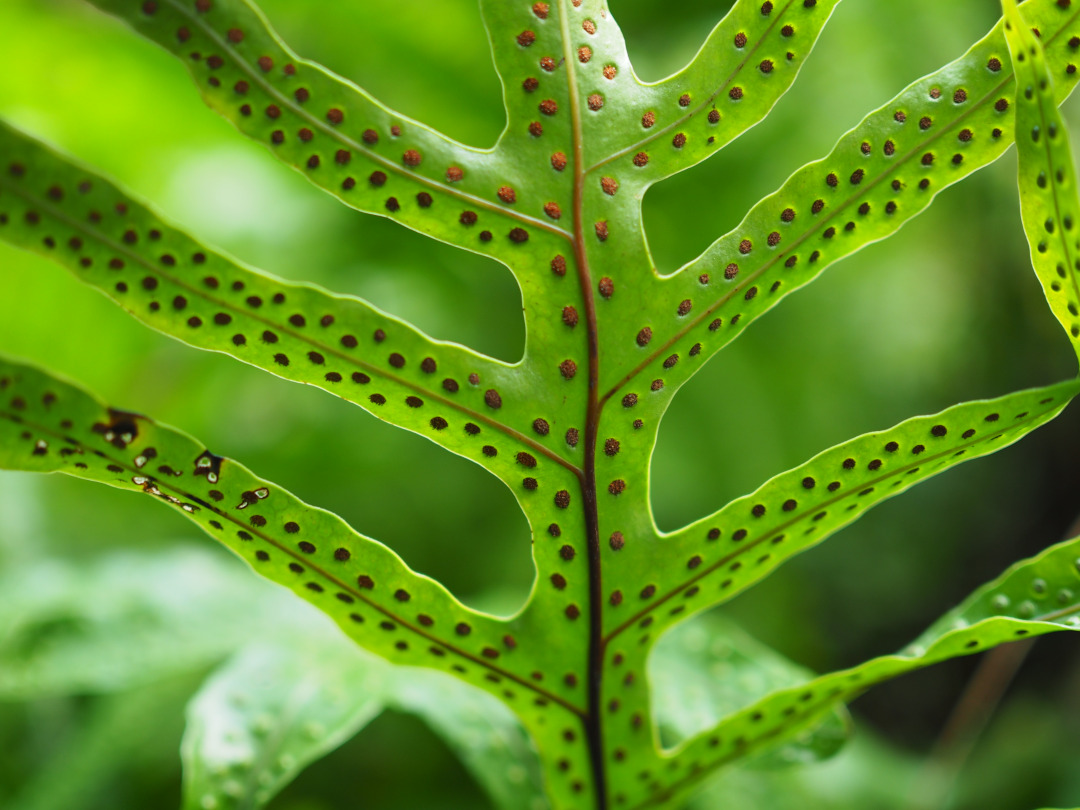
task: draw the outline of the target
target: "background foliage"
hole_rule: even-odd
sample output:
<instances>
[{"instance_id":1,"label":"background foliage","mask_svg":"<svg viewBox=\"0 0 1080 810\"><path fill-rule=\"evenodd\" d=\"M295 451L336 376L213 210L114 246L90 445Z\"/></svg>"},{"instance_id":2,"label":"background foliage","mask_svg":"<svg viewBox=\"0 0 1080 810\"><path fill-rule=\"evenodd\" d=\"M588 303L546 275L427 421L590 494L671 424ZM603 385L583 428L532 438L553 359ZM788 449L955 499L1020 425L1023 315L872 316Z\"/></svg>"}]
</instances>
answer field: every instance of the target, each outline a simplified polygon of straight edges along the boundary
<instances>
[{"instance_id":1,"label":"background foliage","mask_svg":"<svg viewBox=\"0 0 1080 810\"><path fill-rule=\"evenodd\" d=\"M653 503L661 528L680 526L835 442L964 400L995 395L1069 376L1072 362L1030 271L1017 210L1013 151L1003 160L941 196L928 215L836 267L711 363L687 386L665 419L653 468ZM335 204L207 112L179 63L76 0L8 0L0 6L0 47L12 68L0 74L0 115L106 171L186 228L271 272L362 296L433 334L512 361L524 345L519 293L505 268ZM103 395L195 434L393 547L416 569L438 578L469 604L507 614L523 602L533 577L525 523L507 490L481 469L313 390L287 385L221 356L195 352L145 329L60 268L0 244L0 348L75 377ZM1080 469L1080 417L1072 410L1017 446L929 482L788 565L723 611L760 639L807 667L829 671L904 645L941 612L1010 563L1060 539L1076 517ZM800 164L824 154L838 135L915 78L959 54L1000 16L992 0L909 0L901 4L848 0L840 5L797 84L768 120L717 158L657 186L646 198L646 227L659 266L670 270L695 255ZM147 682L121 694L0 702L0 807L69 808L176 806L184 703L221 650L207 650L207 670ZM499 92L474 0L397 0L390 15L381 3L348 0L320 10L286 0L261 0L279 31L297 50L358 81L387 103L468 143L489 145L503 126ZM862 727L858 741L826 766L777 772L727 771L699 807L939 808L924 761L975 660L959 660L878 688L852 707ZM952 808L1074 805L1080 792L1080 655L1070 633L1043 639L957 785ZM197 541L205 553L227 559L169 513L144 500L69 479L0 475L0 577L57 560L80 566L127 547L170 554ZM276 810L320 810L354 805L361 788L364 807L476 808L488 800L437 736L413 716L390 711L338 751L309 769L271 805ZM730 4L713 0L683 0L676 18L649 3L621 0L613 5L642 77L659 78L680 66ZM702 629L677 642L701 650L711 643ZM22 641L39 645L64 628L45 627ZM50 319L60 309L72 326L61 333ZM0 642L11 642L11 620L0 626ZM220 610L240 613L240 599Z\"/></svg>"}]
</instances>

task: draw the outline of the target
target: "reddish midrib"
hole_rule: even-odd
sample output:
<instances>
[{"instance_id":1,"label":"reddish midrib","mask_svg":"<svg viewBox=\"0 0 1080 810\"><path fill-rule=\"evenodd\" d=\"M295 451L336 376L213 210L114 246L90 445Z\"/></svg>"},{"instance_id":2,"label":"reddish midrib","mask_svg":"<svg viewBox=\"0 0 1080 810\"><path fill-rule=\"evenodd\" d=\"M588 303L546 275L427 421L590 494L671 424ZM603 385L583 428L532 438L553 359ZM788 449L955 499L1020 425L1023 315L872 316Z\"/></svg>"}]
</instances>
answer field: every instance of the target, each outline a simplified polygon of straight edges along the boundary
<instances>
[{"instance_id":1,"label":"reddish midrib","mask_svg":"<svg viewBox=\"0 0 1080 810\"><path fill-rule=\"evenodd\" d=\"M599 539L595 461L601 404L599 400L599 347L595 299L584 239L583 222L583 197L586 172L582 134L580 99L575 77L575 55L571 46L569 20L565 0L560 0L559 10L566 70L572 129L573 195L573 251L584 304L588 346L588 400L585 424L585 448L583 469L579 476L585 512L589 577L589 638L587 668L587 711L584 722L596 798L596 810L608 810L601 712L603 661L602 578Z\"/></svg>"}]
</instances>

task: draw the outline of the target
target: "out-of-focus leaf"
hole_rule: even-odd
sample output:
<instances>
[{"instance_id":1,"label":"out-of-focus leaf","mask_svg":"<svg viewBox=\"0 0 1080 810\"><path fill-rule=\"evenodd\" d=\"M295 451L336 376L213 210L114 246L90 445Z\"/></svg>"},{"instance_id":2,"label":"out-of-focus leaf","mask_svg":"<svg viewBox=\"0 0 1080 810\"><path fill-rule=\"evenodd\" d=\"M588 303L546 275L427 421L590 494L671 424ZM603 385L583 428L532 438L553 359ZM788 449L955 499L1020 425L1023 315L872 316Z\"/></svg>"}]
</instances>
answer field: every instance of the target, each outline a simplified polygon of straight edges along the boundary
<instances>
[{"instance_id":1,"label":"out-of-focus leaf","mask_svg":"<svg viewBox=\"0 0 1080 810\"><path fill-rule=\"evenodd\" d=\"M212 676L189 706L189 724L183 747L185 770L185 808L261 808L309 763L345 742L387 706L420 717L454 750L500 810L542 810L546 807L537 755L523 727L510 710L489 695L441 673L413 667L395 667L358 649L343 636L318 620L300 637L272 638L270 632L244 650Z\"/></svg>"},{"instance_id":2,"label":"out-of-focus leaf","mask_svg":"<svg viewBox=\"0 0 1080 810\"><path fill-rule=\"evenodd\" d=\"M189 705L182 751L184 766L184 810L255 810L263 807L308 764L342 744L382 711L383 666L371 666L371 658L342 643L332 646L298 643L289 647L260 644L247 647L210 678Z\"/></svg>"},{"instance_id":3,"label":"out-of-focus leaf","mask_svg":"<svg viewBox=\"0 0 1080 810\"><path fill-rule=\"evenodd\" d=\"M159 553L121 552L88 562L44 560L10 568L0 574L0 699L24 699L49 695L118 691L172 674L206 666L228 654L268 621L289 622L286 596L251 577L241 566L225 564L221 557L201 549L182 547Z\"/></svg>"},{"instance_id":4,"label":"out-of-focus leaf","mask_svg":"<svg viewBox=\"0 0 1080 810\"><path fill-rule=\"evenodd\" d=\"M662 740L670 747L714 725L726 716L760 699L772 691L804 682L814 676L809 670L795 664L752 637L732 621L719 615L711 614L675 628L661 640L649 662L649 676L656 695L654 709ZM831 757L838 752L851 734L850 720L844 707L838 706L822 718L822 723L786 745L753 761L758 765L776 765L803 764Z\"/></svg>"},{"instance_id":5,"label":"out-of-focus leaf","mask_svg":"<svg viewBox=\"0 0 1080 810\"><path fill-rule=\"evenodd\" d=\"M4 529L0 533L0 572L7 566L29 561L42 554L45 541L38 531L40 523L39 505L35 493L35 483L33 479L0 470L0 513L3 517Z\"/></svg>"},{"instance_id":6,"label":"out-of-focus leaf","mask_svg":"<svg viewBox=\"0 0 1080 810\"><path fill-rule=\"evenodd\" d=\"M794 767L781 770L762 771L739 765L724 769L710 778L702 790L690 799L686 810L869 810L911 810L910 797L895 786L911 784L918 777L921 763L876 739L868 731L860 731L838 755L811 768Z\"/></svg>"},{"instance_id":7,"label":"out-of-focus leaf","mask_svg":"<svg viewBox=\"0 0 1080 810\"><path fill-rule=\"evenodd\" d=\"M175 760L176 743L181 734L182 706L197 682L189 675L137 687L121 694L103 696L71 736L60 743L40 769L30 775L14 798L4 805L5 810L79 810L117 806L110 800L131 795L121 780L131 778L141 765L154 768Z\"/></svg>"},{"instance_id":8,"label":"out-of-focus leaf","mask_svg":"<svg viewBox=\"0 0 1080 810\"><path fill-rule=\"evenodd\" d=\"M547 810L537 754L522 726L509 709L486 694L445 675L416 668L398 668L389 673L387 695L388 705L419 716L452 748L500 810Z\"/></svg>"}]
</instances>

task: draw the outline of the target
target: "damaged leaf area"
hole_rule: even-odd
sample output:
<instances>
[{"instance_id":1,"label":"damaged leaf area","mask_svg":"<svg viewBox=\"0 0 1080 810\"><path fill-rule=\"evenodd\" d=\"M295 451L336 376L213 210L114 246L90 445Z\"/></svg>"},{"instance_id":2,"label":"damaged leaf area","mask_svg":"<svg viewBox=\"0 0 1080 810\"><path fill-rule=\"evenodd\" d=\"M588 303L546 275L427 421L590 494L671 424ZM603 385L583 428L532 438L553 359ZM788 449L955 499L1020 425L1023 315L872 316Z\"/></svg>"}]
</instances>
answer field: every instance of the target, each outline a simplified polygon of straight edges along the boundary
<instances>
[{"instance_id":1,"label":"damaged leaf area","mask_svg":"<svg viewBox=\"0 0 1080 810\"><path fill-rule=\"evenodd\" d=\"M796 751L816 734L831 753L846 730L841 705L874 684L927 665L1025 636L1077 628L1080 547L1074 539L1018 565L976 593L905 650L792 686L793 674L671 749L662 746L649 674L651 653L665 631L734 597L890 497L955 466L1004 448L1057 416L1080 391L1076 379L959 405L857 437L824 451L684 528L665 534L657 528L649 504L649 467L661 419L679 387L755 320L839 260L896 232L947 188L1018 145L1021 205L1035 272L1067 337L1080 354L1080 249L1075 169L1058 106L1075 88L1080 50L1080 5L1061 0L1005 1L1005 18L960 58L907 87L840 138L829 154L801 168L682 269L656 268L645 237L641 200L652 185L710 157L761 121L794 83L839 0L738 0L682 70L655 84L638 80L616 21L603 0L480 0L506 108L506 129L490 150L464 145L382 104L363 89L291 51L250 0L90 0L172 54L186 67L208 106L286 165L343 204L504 264L520 286L527 334L524 356L513 365L435 338L360 299L276 278L197 240L99 173L0 123L0 240L53 259L149 327L199 349L219 352L290 381L318 387L481 466L509 487L530 523L536 580L528 602L515 617L499 618L467 608L439 583L412 570L389 548L175 428L101 402L74 383L15 359L0 358L0 469L72 475L151 498L194 523L264 576L324 611L354 642L396 664L440 670L494 696L514 712L539 752L547 801L554 810L677 808L718 768L768 749ZM186 754L190 782L208 770L193 742ZM297 744L306 762L333 746L310 740ZM364 724L321 718L339 736ZM289 779L256 790L260 807Z\"/></svg>"}]
</instances>

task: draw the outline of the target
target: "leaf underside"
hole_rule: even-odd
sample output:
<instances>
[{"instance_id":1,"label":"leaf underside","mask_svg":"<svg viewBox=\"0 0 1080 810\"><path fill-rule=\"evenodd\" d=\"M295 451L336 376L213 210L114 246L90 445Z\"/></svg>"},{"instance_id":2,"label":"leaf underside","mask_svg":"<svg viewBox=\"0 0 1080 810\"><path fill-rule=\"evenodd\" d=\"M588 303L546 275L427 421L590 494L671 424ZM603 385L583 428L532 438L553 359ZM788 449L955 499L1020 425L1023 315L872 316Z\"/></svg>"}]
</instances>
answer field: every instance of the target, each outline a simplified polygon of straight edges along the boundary
<instances>
[{"instance_id":1,"label":"leaf underside","mask_svg":"<svg viewBox=\"0 0 1080 810\"><path fill-rule=\"evenodd\" d=\"M705 159L760 121L793 83L837 1L738 1L685 69L654 85L637 80L616 23L600 0L480 0L506 102L508 128L490 150L463 145L387 108L360 88L290 51L248 0L91 0L184 61L209 106L342 203L504 263L521 285L527 331L526 354L514 366L432 337L360 300L277 279L197 242L112 182L0 124L0 238L58 261L153 328L201 349L219 351L292 381L318 386L483 466L510 487L530 522L538 577L527 606L507 620L468 610L437 583L412 571L389 549L176 430L108 406L73 385L24 363L0 358L0 468L69 474L152 496L191 519L259 572L327 612L352 640L397 663L439 668L498 697L517 713L539 749L552 808L674 806L715 767L798 736L869 685L921 666L1025 635L1074 628L1077 540L1017 566L952 612L907 651L773 693L665 752L654 729L646 660L661 634L694 614L727 600L891 496L954 465L1001 449L1056 416L1080 390L1076 380L961 405L835 446L681 531L661 534L648 507L649 464L661 417L681 384L748 325L837 260L894 233L946 187L999 157L1019 133L1021 202L1035 270L1074 348L1080 346L1076 180L1057 106L1075 87L1080 8L1050 0L1006 7L1008 18L951 65L914 83L842 137L829 155L799 170L700 256L673 273L654 267L642 228L641 201L650 185Z\"/></svg>"}]
</instances>

